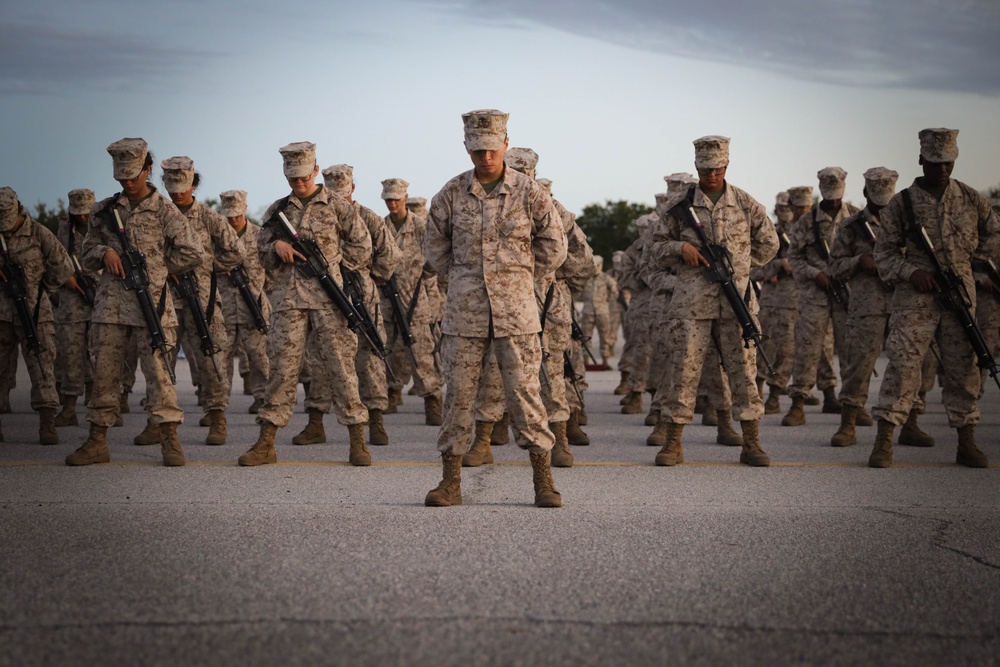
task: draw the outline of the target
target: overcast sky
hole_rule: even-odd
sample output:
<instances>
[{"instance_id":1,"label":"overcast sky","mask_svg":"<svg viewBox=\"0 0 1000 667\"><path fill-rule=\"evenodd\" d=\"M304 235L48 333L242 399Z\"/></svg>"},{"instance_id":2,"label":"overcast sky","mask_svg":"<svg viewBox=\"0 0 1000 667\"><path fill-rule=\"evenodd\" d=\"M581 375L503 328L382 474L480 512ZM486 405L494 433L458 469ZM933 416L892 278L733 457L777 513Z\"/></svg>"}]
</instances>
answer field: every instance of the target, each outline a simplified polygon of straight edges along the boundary
<instances>
[{"instance_id":1,"label":"overcast sky","mask_svg":"<svg viewBox=\"0 0 1000 667\"><path fill-rule=\"evenodd\" d=\"M586 204L620 199L653 204L653 193L665 191L664 174L693 170L693 139L711 133L732 137L729 179L771 208L776 192L795 185L815 185L818 169L839 165L849 172L846 198L861 204L862 172L875 165L897 169L905 186L919 173L917 132L923 127L958 127L961 153L953 176L981 190L1000 184L1000 3L963 0L738 1L599 0L383 0L294 3L176 0L171 2L4 0L0 13L0 185L11 185L30 207L40 200L52 204L75 187L91 187L101 199L118 190L105 147L125 135L145 137L158 161L178 154L192 157L203 180L196 196L209 199L230 188L246 189L254 213L288 192L277 148L293 141L315 141L321 167L342 163L354 165L356 199L383 214L380 180L399 176L411 182L410 195L430 198L448 179L471 166L462 146L462 112L493 107L510 113L510 146L532 147L540 154L538 176L553 179L555 196L577 214Z\"/></svg>"}]
</instances>

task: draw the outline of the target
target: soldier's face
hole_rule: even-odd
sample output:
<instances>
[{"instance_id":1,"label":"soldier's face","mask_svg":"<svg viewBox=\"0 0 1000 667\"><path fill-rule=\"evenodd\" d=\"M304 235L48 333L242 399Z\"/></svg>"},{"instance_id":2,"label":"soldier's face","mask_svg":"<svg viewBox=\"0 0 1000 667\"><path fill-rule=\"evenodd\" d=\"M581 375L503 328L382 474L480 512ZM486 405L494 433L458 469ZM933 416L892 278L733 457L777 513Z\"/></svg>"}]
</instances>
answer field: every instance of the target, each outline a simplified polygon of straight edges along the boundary
<instances>
[{"instance_id":1,"label":"soldier's face","mask_svg":"<svg viewBox=\"0 0 1000 667\"><path fill-rule=\"evenodd\" d=\"M503 174L504 164L503 158L508 146L508 140L505 139L504 145L500 148L495 150L467 150L474 165L477 179L483 182L491 182L500 178Z\"/></svg>"},{"instance_id":2,"label":"soldier's face","mask_svg":"<svg viewBox=\"0 0 1000 667\"><path fill-rule=\"evenodd\" d=\"M955 162L930 162L921 157L920 161L923 171L923 175L927 182L932 185L947 185L954 168Z\"/></svg>"},{"instance_id":3,"label":"soldier's face","mask_svg":"<svg viewBox=\"0 0 1000 667\"><path fill-rule=\"evenodd\" d=\"M699 182L703 190L712 192L717 191L722 188L725 180L727 165L721 167L713 168L698 169Z\"/></svg>"},{"instance_id":4,"label":"soldier's face","mask_svg":"<svg viewBox=\"0 0 1000 667\"><path fill-rule=\"evenodd\" d=\"M247 224L245 214L238 216L232 217L228 217L227 220L234 230L238 232L242 230L245 226Z\"/></svg>"},{"instance_id":5,"label":"soldier's face","mask_svg":"<svg viewBox=\"0 0 1000 667\"><path fill-rule=\"evenodd\" d=\"M182 192L170 192L169 196L172 202L177 206L188 206L192 204L194 199L193 197L194 187Z\"/></svg>"},{"instance_id":6,"label":"soldier's face","mask_svg":"<svg viewBox=\"0 0 1000 667\"><path fill-rule=\"evenodd\" d=\"M386 199L385 202L387 208L393 218L398 219L406 216L406 208L405 204L408 198L402 198L400 199Z\"/></svg>"},{"instance_id":7,"label":"soldier's face","mask_svg":"<svg viewBox=\"0 0 1000 667\"><path fill-rule=\"evenodd\" d=\"M319 171L318 164L314 169L312 173L306 176L298 177L288 177L287 181L294 195L301 198L307 197L313 193L318 186L315 182L316 177Z\"/></svg>"},{"instance_id":8,"label":"soldier's face","mask_svg":"<svg viewBox=\"0 0 1000 667\"><path fill-rule=\"evenodd\" d=\"M144 195L146 190L146 182L151 172L151 167L144 167L134 178L122 179L118 181L127 197L131 199L137 199Z\"/></svg>"}]
</instances>

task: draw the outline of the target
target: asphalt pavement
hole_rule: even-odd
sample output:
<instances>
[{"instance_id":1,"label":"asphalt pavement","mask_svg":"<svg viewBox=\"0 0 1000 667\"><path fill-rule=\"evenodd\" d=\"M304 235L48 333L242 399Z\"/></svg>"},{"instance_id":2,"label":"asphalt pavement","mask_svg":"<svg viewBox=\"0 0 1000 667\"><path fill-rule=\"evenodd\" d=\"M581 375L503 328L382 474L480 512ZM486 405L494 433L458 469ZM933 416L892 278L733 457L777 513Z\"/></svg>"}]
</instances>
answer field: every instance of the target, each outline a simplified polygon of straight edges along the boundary
<instances>
[{"instance_id":1,"label":"asphalt pavement","mask_svg":"<svg viewBox=\"0 0 1000 667\"><path fill-rule=\"evenodd\" d=\"M921 423L939 442L928 450L896 446L894 467L879 471L866 467L875 428L859 428L859 446L837 449L828 446L840 418L808 407L806 427L780 427L780 415L765 416L760 433L773 467L755 470L737 464L739 449L714 444L715 428L695 424L684 431L685 465L655 468L642 415L620 415L616 371L589 373L589 447L575 447L576 467L553 471L564 508L535 509L527 454L513 445L495 448L496 464L463 471L463 506L426 509L422 498L441 478L435 427L423 425L422 399L408 395L398 414L385 416L390 446L370 448L375 464L365 469L347 466L347 430L326 417L327 444L299 447L289 444L307 420L300 410L278 435L278 465L240 469L235 459L257 439L249 395L233 395L226 446L208 447L184 361L178 367L179 395L187 417L179 432L189 462L184 468L162 468L158 448L130 444L146 423L135 394L124 427L109 430L112 463L71 469L61 460L86 438L86 424L59 429L60 445L40 446L22 361L0 455L0 665L577 665L998 664L1000 652L1000 389L988 383L977 438L994 465L975 471L954 465L955 441L935 388Z\"/></svg>"}]
</instances>

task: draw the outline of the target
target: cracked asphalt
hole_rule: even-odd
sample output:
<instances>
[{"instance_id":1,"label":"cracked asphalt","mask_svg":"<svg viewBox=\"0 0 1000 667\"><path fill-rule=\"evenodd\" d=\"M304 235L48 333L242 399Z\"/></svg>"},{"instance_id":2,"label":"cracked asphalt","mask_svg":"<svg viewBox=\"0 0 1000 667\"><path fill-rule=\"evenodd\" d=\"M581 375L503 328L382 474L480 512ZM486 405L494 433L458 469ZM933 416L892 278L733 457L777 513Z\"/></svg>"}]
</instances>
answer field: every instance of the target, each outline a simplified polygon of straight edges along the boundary
<instances>
[{"instance_id":1,"label":"cracked asphalt","mask_svg":"<svg viewBox=\"0 0 1000 667\"><path fill-rule=\"evenodd\" d=\"M113 463L73 470L60 463L86 436L85 426L60 428L60 446L32 445L38 422L27 410L29 384L22 361L12 414L1 416L6 440L0 452L0 665L516 665L775 664L996 665L1000 655L1000 392L987 385L979 444L995 463L989 470L970 470L954 465L955 432L947 427L937 388L921 423L939 442L930 449L895 447L896 466L882 471L865 467L875 429L860 428L860 445L837 450L828 445L840 418L808 407L806 427L782 428L779 414L764 418L761 439L775 465L757 470L737 465L738 449L714 445L714 429L698 424L684 430L686 464L670 469L654 467L642 417L619 414L616 372L591 373L588 399L590 446L574 448L578 466L553 471L565 507L553 510L534 509L527 454L510 445L495 449L497 465L463 470L463 507L424 508L423 495L440 480L435 428L423 425L421 399L408 395L398 414L385 416L391 446L371 449L376 464L367 469L347 466L347 430L326 418L328 444L302 448L288 444L307 419L300 411L278 435L278 465L242 470L234 461L257 437L247 396L235 395L229 419L229 445L205 447L186 366L178 368L181 402L190 417L179 431L190 464L183 468L162 468L158 449L129 444L145 423L135 394L124 426L109 433Z\"/></svg>"}]
</instances>

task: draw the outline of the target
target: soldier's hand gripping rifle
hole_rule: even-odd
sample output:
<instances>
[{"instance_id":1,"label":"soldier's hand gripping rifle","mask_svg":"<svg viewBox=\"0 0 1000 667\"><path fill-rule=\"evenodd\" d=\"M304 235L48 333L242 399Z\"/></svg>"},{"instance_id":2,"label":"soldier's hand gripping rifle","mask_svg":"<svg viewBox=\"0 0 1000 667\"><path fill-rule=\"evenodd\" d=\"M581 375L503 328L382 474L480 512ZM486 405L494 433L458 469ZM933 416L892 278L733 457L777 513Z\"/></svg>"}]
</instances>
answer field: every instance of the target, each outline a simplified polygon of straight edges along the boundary
<instances>
[{"instance_id":1,"label":"soldier's hand gripping rifle","mask_svg":"<svg viewBox=\"0 0 1000 667\"><path fill-rule=\"evenodd\" d=\"M911 222L910 230L914 239L932 261L935 273L934 278L938 288L937 296L944 307L954 313L977 357L977 365L980 369L987 370L1000 389L1000 368L995 360L971 310L972 301L962 278L951 268L945 269L939 261L934 247L924 227L918 223L913 215L908 190L904 190L904 203Z\"/></svg>"},{"instance_id":2,"label":"soldier's hand gripping rifle","mask_svg":"<svg viewBox=\"0 0 1000 667\"><path fill-rule=\"evenodd\" d=\"M849 288L845 280L829 277L831 286L831 291L835 302L847 309L850 296ZM814 208L813 215L813 230L815 238L815 245L818 253L823 261L828 265L831 259L829 244L825 239L821 237L816 219L816 212Z\"/></svg>"},{"instance_id":3,"label":"soldier's hand gripping rifle","mask_svg":"<svg viewBox=\"0 0 1000 667\"><path fill-rule=\"evenodd\" d=\"M115 228L122 250L120 258L125 275L121 279L126 290L135 292L150 338L151 349L160 351L172 383L176 385L176 377L170 363L167 350L165 334L163 330L160 315L149 292L149 278L145 255L133 248L128 238L118 211L114 209Z\"/></svg>"},{"instance_id":4,"label":"soldier's hand gripping rifle","mask_svg":"<svg viewBox=\"0 0 1000 667\"><path fill-rule=\"evenodd\" d=\"M87 305L93 307L96 296L96 280L91 276L85 273L75 253L69 254L74 271L74 275L78 285L82 292L81 297Z\"/></svg>"},{"instance_id":5,"label":"soldier's hand gripping rifle","mask_svg":"<svg viewBox=\"0 0 1000 667\"><path fill-rule=\"evenodd\" d=\"M0 234L0 259L2 259L2 276L5 293L13 300L18 320L21 325L25 335L24 344L28 351L37 355L40 351L40 347L36 323L28 303L28 284L23 267L11 257L7 246L6 237Z\"/></svg>"},{"instance_id":6,"label":"soldier's hand gripping rifle","mask_svg":"<svg viewBox=\"0 0 1000 667\"><path fill-rule=\"evenodd\" d=\"M706 277L710 283L718 283L741 327L745 348L749 348L751 339L767 368L769 377L776 372L761 346L764 337L746 302L740 294L733 280L734 273L731 256L725 245L713 243L709 241L701 223L693 209L690 196L675 206L680 216L694 231L701 245L700 252L707 262Z\"/></svg>"},{"instance_id":7,"label":"soldier's hand gripping rifle","mask_svg":"<svg viewBox=\"0 0 1000 667\"><path fill-rule=\"evenodd\" d=\"M211 336L208 319L199 299L199 288L196 275L193 271L187 271L176 276L176 281L172 286L176 296L186 302L191 313L199 340L200 351L212 362L217 378L221 380L222 376L214 356L221 350L215 343Z\"/></svg>"},{"instance_id":8,"label":"soldier's hand gripping rifle","mask_svg":"<svg viewBox=\"0 0 1000 667\"><path fill-rule=\"evenodd\" d=\"M361 275L356 271L342 268L342 274L344 278L345 293L349 298L360 319L362 332L365 337L371 344L372 349L384 364L392 381L397 380L387 359L387 354L384 343L379 333L376 325L364 302L364 293Z\"/></svg>"},{"instance_id":9,"label":"soldier's hand gripping rifle","mask_svg":"<svg viewBox=\"0 0 1000 667\"><path fill-rule=\"evenodd\" d=\"M378 349L375 342L370 338L362 323L361 317L345 293L332 276L326 259L315 240L301 238L288 220L283 211L278 211L276 216L268 222L274 231L305 259L296 258L295 267L304 277L316 279L324 291L347 322L349 329L357 335L365 335L373 349Z\"/></svg>"},{"instance_id":10,"label":"soldier's hand gripping rifle","mask_svg":"<svg viewBox=\"0 0 1000 667\"><path fill-rule=\"evenodd\" d=\"M876 242L876 237L874 231L869 222L864 215L860 215L856 222L857 227L860 232L862 237L869 242L873 250ZM879 277L878 281L883 290L887 292L893 292L894 288Z\"/></svg>"},{"instance_id":11,"label":"soldier's hand gripping rifle","mask_svg":"<svg viewBox=\"0 0 1000 667\"><path fill-rule=\"evenodd\" d=\"M255 328L262 332L266 333L268 329L268 324L263 314L261 304L260 297L254 297L251 288L249 277L245 267L242 263L230 271L228 275L231 285L238 290L254 321Z\"/></svg>"}]
</instances>

